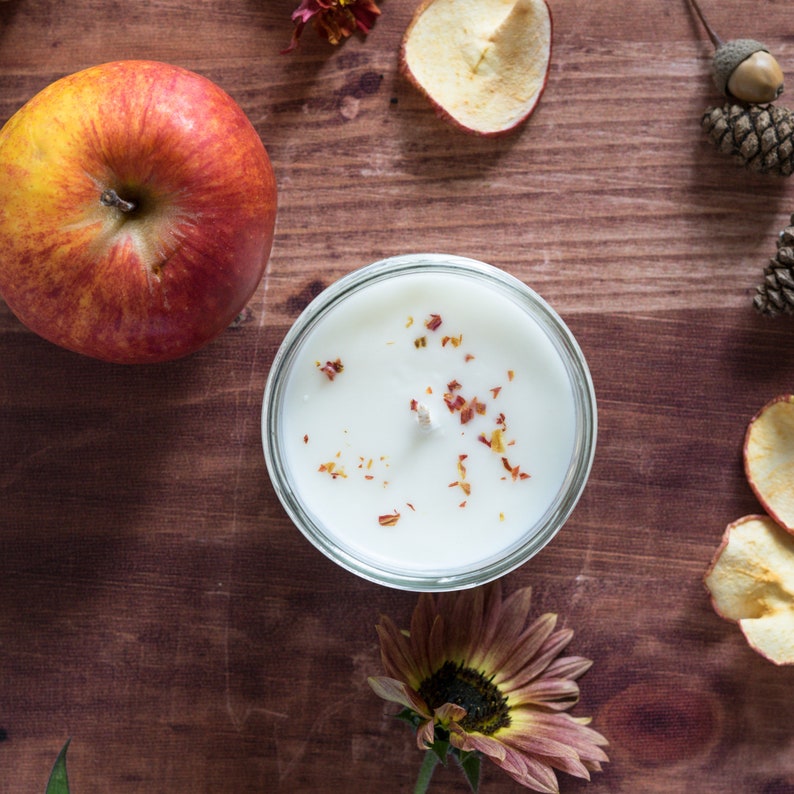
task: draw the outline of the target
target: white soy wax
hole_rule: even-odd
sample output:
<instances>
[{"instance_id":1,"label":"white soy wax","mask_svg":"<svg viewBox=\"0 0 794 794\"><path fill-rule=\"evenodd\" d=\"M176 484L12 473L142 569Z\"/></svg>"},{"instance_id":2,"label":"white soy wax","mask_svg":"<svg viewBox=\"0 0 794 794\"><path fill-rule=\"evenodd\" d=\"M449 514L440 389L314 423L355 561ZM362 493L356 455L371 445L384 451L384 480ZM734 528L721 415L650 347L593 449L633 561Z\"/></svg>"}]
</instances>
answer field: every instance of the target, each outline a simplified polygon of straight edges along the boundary
<instances>
[{"instance_id":1,"label":"white soy wax","mask_svg":"<svg viewBox=\"0 0 794 794\"><path fill-rule=\"evenodd\" d=\"M271 373L264 425L269 468L278 472L277 492L297 524L311 523L309 537L333 557L339 549L342 564L367 578L380 578L372 571L386 571L385 583L415 589L438 589L478 583L477 570L497 576L506 557L515 568L517 550L547 542L533 535L547 533L549 522L564 520L574 504L558 505L570 486L572 469L579 473L573 503L583 486L581 392L560 344L522 299L523 285L494 269L451 257L454 267L443 267L430 256L430 267L398 268L346 291L318 313L311 305L299 339L285 340L289 355L278 362L278 373ZM592 448L585 449L584 479L589 469ZM586 392L593 397L585 367Z\"/></svg>"}]
</instances>

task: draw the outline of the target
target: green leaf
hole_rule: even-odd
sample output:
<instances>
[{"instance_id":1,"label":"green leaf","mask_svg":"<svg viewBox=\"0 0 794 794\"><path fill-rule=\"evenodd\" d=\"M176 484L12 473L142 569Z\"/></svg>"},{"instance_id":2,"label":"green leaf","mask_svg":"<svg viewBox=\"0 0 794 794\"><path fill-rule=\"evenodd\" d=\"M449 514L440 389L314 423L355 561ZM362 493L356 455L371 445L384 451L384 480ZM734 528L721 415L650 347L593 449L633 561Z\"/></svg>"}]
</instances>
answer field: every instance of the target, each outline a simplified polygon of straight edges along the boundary
<instances>
[{"instance_id":1,"label":"green leaf","mask_svg":"<svg viewBox=\"0 0 794 794\"><path fill-rule=\"evenodd\" d=\"M66 755L71 739L67 739L56 760L52 769L48 782L45 794L69 794L69 788L66 764Z\"/></svg>"},{"instance_id":2,"label":"green leaf","mask_svg":"<svg viewBox=\"0 0 794 794\"><path fill-rule=\"evenodd\" d=\"M407 722L415 729L417 729L422 720L421 716L409 708L405 708L398 713L394 715L395 718Z\"/></svg>"},{"instance_id":3,"label":"green leaf","mask_svg":"<svg viewBox=\"0 0 794 794\"><path fill-rule=\"evenodd\" d=\"M475 751L470 752L461 752L459 759L461 767L473 792L478 792L480 779L481 761L481 755Z\"/></svg>"},{"instance_id":4,"label":"green leaf","mask_svg":"<svg viewBox=\"0 0 794 794\"><path fill-rule=\"evenodd\" d=\"M429 751L433 752L441 763L446 766L447 760L447 756L450 750L450 745L449 741L437 738L428 748Z\"/></svg>"}]
</instances>

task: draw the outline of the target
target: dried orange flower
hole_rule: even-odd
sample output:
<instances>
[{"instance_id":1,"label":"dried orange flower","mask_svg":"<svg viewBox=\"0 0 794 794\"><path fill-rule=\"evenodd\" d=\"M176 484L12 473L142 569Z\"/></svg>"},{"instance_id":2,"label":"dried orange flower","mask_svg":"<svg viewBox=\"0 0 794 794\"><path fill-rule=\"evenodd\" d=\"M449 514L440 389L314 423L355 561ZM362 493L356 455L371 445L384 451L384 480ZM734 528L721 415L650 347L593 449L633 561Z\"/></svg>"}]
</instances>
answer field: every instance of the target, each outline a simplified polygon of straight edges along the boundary
<instances>
[{"instance_id":1,"label":"dried orange flower","mask_svg":"<svg viewBox=\"0 0 794 794\"><path fill-rule=\"evenodd\" d=\"M331 44L339 44L341 40L352 35L357 30L364 34L369 32L380 12L374 0L303 0L291 16L295 26L290 44L283 52L287 53L296 48L300 36L306 24L311 20L319 35L326 38Z\"/></svg>"}]
</instances>

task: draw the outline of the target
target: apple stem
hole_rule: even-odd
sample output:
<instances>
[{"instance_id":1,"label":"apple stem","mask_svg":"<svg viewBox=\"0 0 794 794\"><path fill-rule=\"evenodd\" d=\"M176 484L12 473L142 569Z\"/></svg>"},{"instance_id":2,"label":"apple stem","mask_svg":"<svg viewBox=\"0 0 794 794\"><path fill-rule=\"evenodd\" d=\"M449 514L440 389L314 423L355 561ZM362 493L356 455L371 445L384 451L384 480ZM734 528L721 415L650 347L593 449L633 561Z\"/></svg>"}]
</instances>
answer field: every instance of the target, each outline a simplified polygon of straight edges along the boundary
<instances>
[{"instance_id":1,"label":"apple stem","mask_svg":"<svg viewBox=\"0 0 794 794\"><path fill-rule=\"evenodd\" d=\"M105 189L100 196L100 203L105 206L117 208L123 212L130 212L135 209L136 205L132 202L127 201L123 199L112 189Z\"/></svg>"}]
</instances>

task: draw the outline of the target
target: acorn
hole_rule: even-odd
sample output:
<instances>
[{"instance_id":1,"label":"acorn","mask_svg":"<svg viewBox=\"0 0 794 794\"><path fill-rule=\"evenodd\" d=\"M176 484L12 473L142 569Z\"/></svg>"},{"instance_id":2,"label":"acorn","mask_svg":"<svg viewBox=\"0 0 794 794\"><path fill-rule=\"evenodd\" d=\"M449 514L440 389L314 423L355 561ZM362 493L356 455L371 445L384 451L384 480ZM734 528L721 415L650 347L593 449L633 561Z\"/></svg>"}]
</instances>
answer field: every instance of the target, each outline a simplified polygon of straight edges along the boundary
<instances>
[{"instance_id":1,"label":"acorn","mask_svg":"<svg viewBox=\"0 0 794 794\"><path fill-rule=\"evenodd\" d=\"M719 91L728 97L754 104L765 104L773 101L784 91L783 73L778 63L763 44L752 39L735 39L718 45L713 57L712 68L714 82Z\"/></svg>"},{"instance_id":2,"label":"acorn","mask_svg":"<svg viewBox=\"0 0 794 794\"><path fill-rule=\"evenodd\" d=\"M715 33L705 18L696 0L690 0L692 5L711 40L715 47L715 51L712 61L712 74L715 85L720 92L729 98L753 104L763 104L772 102L784 91L784 77L781 67L765 45L753 39L736 39L724 41Z\"/></svg>"}]
</instances>

